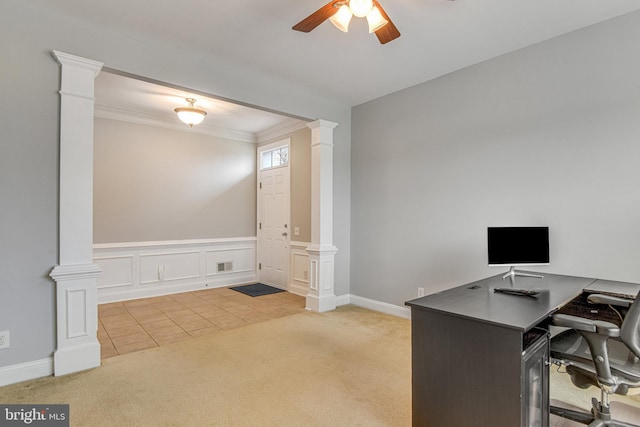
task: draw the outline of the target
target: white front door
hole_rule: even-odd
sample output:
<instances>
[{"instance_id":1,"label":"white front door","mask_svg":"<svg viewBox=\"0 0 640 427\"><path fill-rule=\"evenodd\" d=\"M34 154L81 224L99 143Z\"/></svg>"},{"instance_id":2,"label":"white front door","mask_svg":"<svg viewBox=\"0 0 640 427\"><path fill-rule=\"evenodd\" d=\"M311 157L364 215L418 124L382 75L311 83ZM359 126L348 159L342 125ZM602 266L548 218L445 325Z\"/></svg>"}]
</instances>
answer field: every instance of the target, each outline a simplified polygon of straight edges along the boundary
<instances>
[{"instance_id":1,"label":"white front door","mask_svg":"<svg viewBox=\"0 0 640 427\"><path fill-rule=\"evenodd\" d=\"M272 285L282 289L287 289L288 278L289 244L290 192L289 153L290 139L258 147L258 202L258 276L261 283Z\"/></svg>"}]
</instances>

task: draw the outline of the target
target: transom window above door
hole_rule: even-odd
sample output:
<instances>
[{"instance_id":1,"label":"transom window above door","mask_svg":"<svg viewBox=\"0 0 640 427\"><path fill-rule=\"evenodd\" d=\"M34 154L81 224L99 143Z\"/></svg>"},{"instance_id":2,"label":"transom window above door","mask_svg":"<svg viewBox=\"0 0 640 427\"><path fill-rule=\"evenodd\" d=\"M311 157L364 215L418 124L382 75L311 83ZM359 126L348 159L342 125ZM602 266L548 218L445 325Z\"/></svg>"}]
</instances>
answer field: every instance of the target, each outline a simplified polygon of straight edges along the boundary
<instances>
[{"instance_id":1,"label":"transom window above door","mask_svg":"<svg viewBox=\"0 0 640 427\"><path fill-rule=\"evenodd\" d=\"M289 161L288 150L288 145L279 147L263 152L261 158L261 170L271 169L278 167L287 166Z\"/></svg>"}]
</instances>

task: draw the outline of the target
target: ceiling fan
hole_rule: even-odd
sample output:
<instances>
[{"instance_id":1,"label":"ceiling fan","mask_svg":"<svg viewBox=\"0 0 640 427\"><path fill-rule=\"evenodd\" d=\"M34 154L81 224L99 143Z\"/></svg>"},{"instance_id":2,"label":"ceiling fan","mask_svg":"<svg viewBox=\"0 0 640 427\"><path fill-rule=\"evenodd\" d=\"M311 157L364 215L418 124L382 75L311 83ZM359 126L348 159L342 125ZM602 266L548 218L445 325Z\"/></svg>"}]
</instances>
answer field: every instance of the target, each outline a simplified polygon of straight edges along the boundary
<instances>
[{"instance_id":1,"label":"ceiling fan","mask_svg":"<svg viewBox=\"0 0 640 427\"><path fill-rule=\"evenodd\" d=\"M381 44L387 43L399 37L400 33L377 0L333 0L328 3L291 28L294 30L305 32L310 32L326 20L329 19L336 27L345 32L347 31L349 22L352 16L361 17L366 17L369 24L369 33L374 32Z\"/></svg>"}]
</instances>

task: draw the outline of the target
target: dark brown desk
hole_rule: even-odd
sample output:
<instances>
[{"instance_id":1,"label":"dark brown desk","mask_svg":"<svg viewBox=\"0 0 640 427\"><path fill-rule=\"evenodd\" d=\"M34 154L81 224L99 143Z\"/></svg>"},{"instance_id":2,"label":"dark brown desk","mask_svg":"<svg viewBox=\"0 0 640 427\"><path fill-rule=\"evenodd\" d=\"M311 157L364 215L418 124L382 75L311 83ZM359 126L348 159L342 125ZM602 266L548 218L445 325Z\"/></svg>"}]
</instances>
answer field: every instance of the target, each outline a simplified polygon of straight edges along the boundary
<instances>
[{"instance_id":1,"label":"dark brown desk","mask_svg":"<svg viewBox=\"0 0 640 427\"><path fill-rule=\"evenodd\" d=\"M601 288L621 290L630 294L633 286L640 290L640 285L624 284L579 277L545 274L543 279L516 277L515 288L537 288L542 292L536 297L518 296L494 293L493 288L510 286L509 280L502 280L502 274L407 302L411 308L412 336L412 409L414 426L485 427L548 426L548 320L551 315L580 295L586 289L601 292Z\"/></svg>"}]
</instances>

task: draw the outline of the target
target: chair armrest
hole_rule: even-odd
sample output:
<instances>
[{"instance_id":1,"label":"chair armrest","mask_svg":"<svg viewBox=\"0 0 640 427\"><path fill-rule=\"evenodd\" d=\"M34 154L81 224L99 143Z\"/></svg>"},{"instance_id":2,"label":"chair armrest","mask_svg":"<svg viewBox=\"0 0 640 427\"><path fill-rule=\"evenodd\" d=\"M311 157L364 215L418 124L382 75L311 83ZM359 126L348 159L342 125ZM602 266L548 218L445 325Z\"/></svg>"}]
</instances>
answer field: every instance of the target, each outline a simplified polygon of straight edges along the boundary
<instances>
[{"instance_id":1,"label":"chair armrest","mask_svg":"<svg viewBox=\"0 0 640 427\"><path fill-rule=\"evenodd\" d=\"M571 328L577 331L584 339L588 344L593 361L599 383L612 387L616 385L616 379L612 376L609 362L607 342L610 337L620 337L620 328L609 322L587 319L575 316L560 314L555 314L552 318L553 325Z\"/></svg>"},{"instance_id":2,"label":"chair armrest","mask_svg":"<svg viewBox=\"0 0 640 427\"><path fill-rule=\"evenodd\" d=\"M590 332L609 337L620 337L620 328L612 323L604 321L592 320L575 316L562 314L555 314L552 318L553 325L569 328L584 332Z\"/></svg>"},{"instance_id":3,"label":"chair armrest","mask_svg":"<svg viewBox=\"0 0 640 427\"><path fill-rule=\"evenodd\" d=\"M587 299L589 303L596 304L602 304L619 306L628 308L635 301L632 299L628 299L611 296L607 295L599 294L590 294Z\"/></svg>"}]
</instances>

